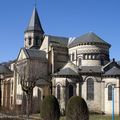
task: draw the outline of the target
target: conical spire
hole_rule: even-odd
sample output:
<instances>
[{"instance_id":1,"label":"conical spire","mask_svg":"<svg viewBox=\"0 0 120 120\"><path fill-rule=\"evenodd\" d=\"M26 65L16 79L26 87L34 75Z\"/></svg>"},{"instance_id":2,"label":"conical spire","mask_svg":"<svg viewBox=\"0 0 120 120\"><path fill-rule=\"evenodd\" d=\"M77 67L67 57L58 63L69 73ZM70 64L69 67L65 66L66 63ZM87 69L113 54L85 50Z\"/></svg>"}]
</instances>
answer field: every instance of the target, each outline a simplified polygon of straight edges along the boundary
<instances>
[{"instance_id":1,"label":"conical spire","mask_svg":"<svg viewBox=\"0 0 120 120\"><path fill-rule=\"evenodd\" d=\"M27 31L38 31L42 34L44 34L44 32L41 25L38 13L36 7L34 7L30 21L26 30Z\"/></svg>"}]
</instances>

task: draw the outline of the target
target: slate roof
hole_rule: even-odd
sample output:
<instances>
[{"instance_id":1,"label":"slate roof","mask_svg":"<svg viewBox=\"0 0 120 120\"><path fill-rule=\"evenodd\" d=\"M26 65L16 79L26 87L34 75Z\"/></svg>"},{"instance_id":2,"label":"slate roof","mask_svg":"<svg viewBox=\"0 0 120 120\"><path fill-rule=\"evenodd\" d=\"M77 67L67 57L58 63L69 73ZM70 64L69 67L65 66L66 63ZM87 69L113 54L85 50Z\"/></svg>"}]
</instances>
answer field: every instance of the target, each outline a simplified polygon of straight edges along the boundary
<instances>
[{"instance_id":1,"label":"slate roof","mask_svg":"<svg viewBox=\"0 0 120 120\"><path fill-rule=\"evenodd\" d=\"M0 74L11 74L12 72L7 66L0 64Z\"/></svg>"},{"instance_id":2,"label":"slate roof","mask_svg":"<svg viewBox=\"0 0 120 120\"><path fill-rule=\"evenodd\" d=\"M116 62L119 64L117 65L120 65L120 61Z\"/></svg>"},{"instance_id":3,"label":"slate roof","mask_svg":"<svg viewBox=\"0 0 120 120\"><path fill-rule=\"evenodd\" d=\"M82 66L80 72L81 73L102 73L102 67L100 66Z\"/></svg>"},{"instance_id":4,"label":"slate roof","mask_svg":"<svg viewBox=\"0 0 120 120\"><path fill-rule=\"evenodd\" d=\"M54 75L78 75L76 72L69 68L66 68L61 70L56 74Z\"/></svg>"},{"instance_id":5,"label":"slate roof","mask_svg":"<svg viewBox=\"0 0 120 120\"><path fill-rule=\"evenodd\" d=\"M89 33L83 35L79 37L72 41L69 45L69 47L73 47L78 45L86 43L91 44L104 44L110 46L108 47L112 46L110 44L106 42L94 33L93 32L89 32Z\"/></svg>"},{"instance_id":6,"label":"slate roof","mask_svg":"<svg viewBox=\"0 0 120 120\"><path fill-rule=\"evenodd\" d=\"M26 30L27 31L40 31L41 34L44 34L43 28L42 28L39 17L36 7L34 7L30 21Z\"/></svg>"},{"instance_id":7,"label":"slate roof","mask_svg":"<svg viewBox=\"0 0 120 120\"><path fill-rule=\"evenodd\" d=\"M56 45L60 46L67 47L69 38L63 37L54 36L48 35L49 43L49 44Z\"/></svg>"},{"instance_id":8,"label":"slate roof","mask_svg":"<svg viewBox=\"0 0 120 120\"><path fill-rule=\"evenodd\" d=\"M9 67L11 64L16 62L16 59L12 60L11 60L7 62L4 62L0 63L2 65L6 65L4 66Z\"/></svg>"},{"instance_id":9,"label":"slate roof","mask_svg":"<svg viewBox=\"0 0 120 120\"><path fill-rule=\"evenodd\" d=\"M68 61L68 63L61 69L59 69L61 70L53 75L58 76L70 76L68 75L73 76L71 75L75 76L79 76L79 68L74 64L70 61Z\"/></svg>"},{"instance_id":10,"label":"slate roof","mask_svg":"<svg viewBox=\"0 0 120 120\"><path fill-rule=\"evenodd\" d=\"M40 79L36 81L36 85L49 85L50 83L51 82L47 82L49 81L42 79Z\"/></svg>"},{"instance_id":11,"label":"slate roof","mask_svg":"<svg viewBox=\"0 0 120 120\"><path fill-rule=\"evenodd\" d=\"M115 66L113 67L104 74L105 76L107 75L110 76L108 75L112 76L110 75L116 76L120 76L120 68L119 68Z\"/></svg>"},{"instance_id":12,"label":"slate roof","mask_svg":"<svg viewBox=\"0 0 120 120\"><path fill-rule=\"evenodd\" d=\"M27 58L34 59L40 59L45 61L46 59L47 61L46 57L46 53L43 51L35 49L27 49L23 48L23 50L25 53L27 57Z\"/></svg>"}]
</instances>

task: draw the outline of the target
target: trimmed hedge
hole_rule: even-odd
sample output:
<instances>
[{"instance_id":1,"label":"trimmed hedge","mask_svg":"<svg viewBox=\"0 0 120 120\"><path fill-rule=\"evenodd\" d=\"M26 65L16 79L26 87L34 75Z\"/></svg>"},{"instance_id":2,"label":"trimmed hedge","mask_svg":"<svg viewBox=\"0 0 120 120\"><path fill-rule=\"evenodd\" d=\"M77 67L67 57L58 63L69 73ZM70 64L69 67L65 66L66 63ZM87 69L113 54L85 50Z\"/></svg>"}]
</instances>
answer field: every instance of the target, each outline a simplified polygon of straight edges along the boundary
<instances>
[{"instance_id":1,"label":"trimmed hedge","mask_svg":"<svg viewBox=\"0 0 120 120\"><path fill-rule=\"evenodd\" d=\"M67 105L66 112L66 120L89 120L89 113L87 105L84 99L79 96L74 96L70 98Z\"/></svg>"},{"instance_id":2,"label":"trimmed hedge","mask_svg":"<svg viewBox=\"0 0 120 120\"><path fill-rule=\"evenodd\" d=\"M47 96L46 96L43 101L42 103L41 110L41 116L43 119L44 120L59 120L60 116L60 111L59 104L55 96L51 95Z\"/></svg>"}]
</instances>

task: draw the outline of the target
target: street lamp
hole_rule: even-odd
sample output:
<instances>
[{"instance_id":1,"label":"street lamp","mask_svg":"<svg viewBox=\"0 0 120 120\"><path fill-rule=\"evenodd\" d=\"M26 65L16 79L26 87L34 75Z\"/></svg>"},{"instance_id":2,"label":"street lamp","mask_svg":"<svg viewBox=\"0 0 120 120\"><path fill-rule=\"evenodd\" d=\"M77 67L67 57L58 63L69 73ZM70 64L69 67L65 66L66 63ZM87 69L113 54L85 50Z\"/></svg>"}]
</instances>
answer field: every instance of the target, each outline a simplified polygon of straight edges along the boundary
<instances>
[{"instance_id":1,"label":"street lamp","mask_svg":"<svg viewBox=\"0 0 120 120\"><path fill-rule=\"evenodd\" d=\"M112 84L112 120L114 120L114 92L115 84Z\"/></svg>"}]
</instances>

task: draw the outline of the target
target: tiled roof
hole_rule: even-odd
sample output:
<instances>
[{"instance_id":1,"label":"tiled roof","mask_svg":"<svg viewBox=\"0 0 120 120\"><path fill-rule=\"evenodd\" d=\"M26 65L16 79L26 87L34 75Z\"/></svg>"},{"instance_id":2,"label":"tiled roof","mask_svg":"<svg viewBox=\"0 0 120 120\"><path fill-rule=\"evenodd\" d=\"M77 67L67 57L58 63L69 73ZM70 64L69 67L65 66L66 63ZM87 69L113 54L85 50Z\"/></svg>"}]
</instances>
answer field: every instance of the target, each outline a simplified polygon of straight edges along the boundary
<instances>
[{"instance_id":1,"label":"tiled roof","mask_svg":"<svg viewBox=\"0 0 120 120\"><path fill-rule=\"evenodd\" d=\"M12 60L11 60L7 62L4 62L0 63L1 64L6 66L9 67L10 65L11 64L16 62L16 59Z\"/></svg>"},{"instance_id":2,"label":"tiled roof","mask_svg":"<svg viewBox=\"0 0 120 120\"><path fill-rule=\"evenodd\" d=\"M7 66L0 64L0 74L11 74L12 72Z\"/></svg>"},{"instance_id":3,"label":"tiled roof","mask_svg":"<svg viewBox=\"0 0 120 120\"><path fill-rule=\"evenodd\" d=\"M63 37L54 36L48 35L49 43L49 44L56 45L60 46L67 47L69 38Z\"/></svg>"},{"instance_id":4,"label":"tiled roof","mask_svg":"<svg viewBox=\"0 0 120 120\"><path fill-rule=\"evenodd\" d=\"M30 21L26 30L27 31L40 31L41 34L44 34L43 28L42 28L39 17L36 7L33 9L33 11Z\"/></svg>"},{"instance_id":5,"label":"tiled roof","mask_svg":"<svg viewBox=\"0 0 120 120\"><path fill-rule=\"evenodd\" d=\"M69 68L65 68L61 70L56 74L54 75L78 75L76 72Z\"/></svg>"},{"instance_id":6,"label":"tiled roof","mask_svg":"<svg viewBox=\"0 0 120 120\"><path fill-rule=\"evenodd\" d=\"M110 44L106 42L94 33L92 32L85 34L79 37L72 41L69 45L69 47L73 47L78 45L81 44L87 43L92 44L104 44L110 46L108 47L112 46Z\"/></svg>"},{"instance_id":7,"label":"tiled roof","mask_svg":"<svg viewBox=\"0 0 120 120\"><path fill-rule=\"evenodd\" d=\"M115 66L113 67L104 74L105 75L112 75L116 76L120 75L120 68L119 68Z\"/></svg>"},{"instance_id":8,"label":"tiled roof","mask_svg":"<svg viewBox=\"0 0 120 120\"><path fill-rule=\"evenodd\" d=\"M61 69L60 70L60 71L54 74L55 76L59 75L57 76L61 75L65 75L65 76L69 75L72 76L70 75L79 76L79 68L74 64L70 61L68 61L68 63Z\"/></svg>"},{"instance_id":9,"label":"tiled roof","mask_svg":"<svg viewBox=\"0 0 120 120\"><path fill-rule=\"evenodd\" d=\"M35 49L27 49L23 48L23 50L25 53L27 57L27 58L36 59L47 60L46 57L46 53L43 51Z\"/></svg>"},{"instance_id":10,"label":"tiled roof","mask_svg":"<svg viewBox=\"0 0 120 120\"><path fill-rule=\"evenodd\" d=\"M49 81L42 79L40 79L36 81L36 85L49 85L50 83L51 82L47 82Z\"/></svg>"},{"instance_id":11,"label":"tiled roof","mask_svg":"<svg viewBox=\"0 0 120 120\"><path fill-rule=\"evenodd\" d=\"M82 66L80 72L81 73L102 73L102 71L101 66Z\"/></svg>"},{"instance_id":12,"label":"tiled roof","mask_svg":"<svg viewBox=\"0 0 120 120\"><path fill-rule=\"evenodd\" d=\"M117 65L120 65L120 61L116 62L119 64Z\"/></svg>"}]
</instances>

